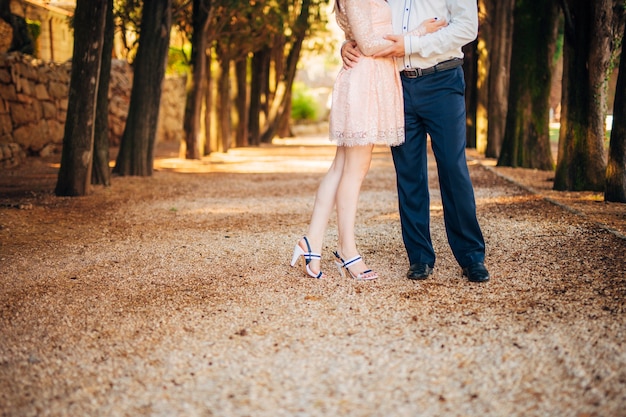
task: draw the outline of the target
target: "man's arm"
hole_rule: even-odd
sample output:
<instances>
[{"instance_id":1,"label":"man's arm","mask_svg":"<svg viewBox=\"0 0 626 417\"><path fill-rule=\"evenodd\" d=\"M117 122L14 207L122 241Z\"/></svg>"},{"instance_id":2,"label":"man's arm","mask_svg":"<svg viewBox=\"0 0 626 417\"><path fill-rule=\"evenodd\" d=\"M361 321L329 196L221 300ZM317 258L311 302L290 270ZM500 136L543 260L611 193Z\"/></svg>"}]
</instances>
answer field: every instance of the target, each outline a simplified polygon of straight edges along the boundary
<instances>
[{"instance_id":1,"label":"man's arm","mask_svg":"<svg viewBox=\"0 0 626 417\"><path fill-rule=\"evenodd\" d=\"M372 56L376 57L402 57L406 55L405 42L405 36L415 36L419 37L427 34L436 32L442 28L448 25L447 21L434 17L434 18L423 21L418 28L406 34L400 35L386 35L384 39L394 42L390 46Z\"/></svg>"},{"instance_id":2,"label":"man's arm","mask_svg":"<svg viewBox=\"0 0 626 417\"><path fill-rule=\"evenodd\" d=\"M404 40L405 48L405 55L415 54L425 58L435 56L448 54L452 51L460 50L466 44L476 39L478 28L478 24L477 5L475 0L460 0L448 3L449 25L444 28L422 37L413 35L406 36Z\"/></svg>"}]
</instances>

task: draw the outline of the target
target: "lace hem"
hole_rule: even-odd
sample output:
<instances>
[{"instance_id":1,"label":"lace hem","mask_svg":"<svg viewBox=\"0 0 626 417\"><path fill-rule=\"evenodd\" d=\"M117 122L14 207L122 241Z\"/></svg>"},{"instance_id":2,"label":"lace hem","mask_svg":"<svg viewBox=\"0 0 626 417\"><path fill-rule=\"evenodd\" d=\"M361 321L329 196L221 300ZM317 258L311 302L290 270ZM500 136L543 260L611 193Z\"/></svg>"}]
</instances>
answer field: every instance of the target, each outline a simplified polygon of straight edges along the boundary
<instances>
[{"instance_id":1,"label":"lace hem","mask_svg":"<svg viewBox=\"0 0 626 417\"><path fill-rule=\"evenodd\" d=\"M405 142L405 132L404 128L398 128L396 129L390 129L382 131L374 129L367 131L350 132L338 131L330 132L330 141L335 143L339 146L359 146L371 144L382 144L390 146L396 146Z\"/></svg>"}]
</instances>

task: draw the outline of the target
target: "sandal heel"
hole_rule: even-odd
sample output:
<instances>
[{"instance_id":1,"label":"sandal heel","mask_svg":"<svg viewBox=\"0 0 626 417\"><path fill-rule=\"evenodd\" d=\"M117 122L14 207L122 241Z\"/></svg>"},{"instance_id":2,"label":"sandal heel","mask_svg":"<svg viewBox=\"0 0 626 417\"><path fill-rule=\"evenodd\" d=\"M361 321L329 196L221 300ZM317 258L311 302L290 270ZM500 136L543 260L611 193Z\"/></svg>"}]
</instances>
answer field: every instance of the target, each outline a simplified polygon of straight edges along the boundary
<instances>
[{"instance_id":1,"label":"sandal heel","mask_svg":"<svg viewBox=\"0 0 626 417\"><path fill-rule=\"evenodd\" d=\"M292 258L290 264L291 267L295 266L296 262L297 262L299 257L306 254L305 253L304 250L298 245L300 244L296 244L294 250Z\"/></svg>"}]
</instances>

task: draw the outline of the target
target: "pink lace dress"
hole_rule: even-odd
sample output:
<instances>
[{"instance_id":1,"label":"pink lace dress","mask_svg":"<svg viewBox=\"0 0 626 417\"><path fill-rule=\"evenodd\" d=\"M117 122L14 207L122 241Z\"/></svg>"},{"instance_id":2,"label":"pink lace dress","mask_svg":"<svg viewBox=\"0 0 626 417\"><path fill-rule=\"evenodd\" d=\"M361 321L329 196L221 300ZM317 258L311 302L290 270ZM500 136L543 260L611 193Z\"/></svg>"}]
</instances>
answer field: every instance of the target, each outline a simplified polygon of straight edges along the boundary
<instances>
[{"instance_id":1,"label":"pink lace dress","mask_svg":"<svg viewBox=\"0 0 626 417\"><path fill-rule=\"evenodd\" d=\"M346 39L354 39L363 55L356 66L350 69L341 69L335 82L332 97L332 105L329 117L330 140L340 146L350 146L372 144L398 145L404 142L404 126L402 85L394 58L373 58L369 56L391 45L389 41L383 39L384 35L393 33L390 8L385 0L341 0L341 10L336 9L337 23L346 35Z\"/></svg>"}]
</instances>

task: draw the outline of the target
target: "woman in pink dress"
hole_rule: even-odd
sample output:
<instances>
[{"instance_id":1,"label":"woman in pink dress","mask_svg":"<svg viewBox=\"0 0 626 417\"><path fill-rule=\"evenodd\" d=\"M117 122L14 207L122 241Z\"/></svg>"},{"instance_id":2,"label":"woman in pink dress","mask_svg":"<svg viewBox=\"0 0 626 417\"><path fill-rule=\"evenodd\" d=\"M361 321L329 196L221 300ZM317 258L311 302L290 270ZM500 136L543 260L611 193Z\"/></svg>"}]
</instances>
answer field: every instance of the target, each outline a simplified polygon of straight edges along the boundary
<instances>
[{"instance_id":1,"label":"woman in pink dress","mask_svg":"<svg viewBox=\"0 0 626 417\"><path fill-rule=\"evenodd\" d=\"M342 68L334 84L329 122L330 140L337 144L336 154L331 166L319 185L307 234L296 244L291 262L291 267L302 257L307 275L314 278L324 278L325 274L320 270L321 252L325 232L333 207L337 206L338 248L334 253L338 270L343 277L346 271L356 280L370 280L378 278L378 274L367 267L357 251L354 230L357 206L361 185L369 169L374 144L398 145L404 142L404 117L401 82L394 58L373 58L372 55L392 44L382 37L392 32L391 11L386 0L336 0L335 9L337 22L348 40L356 40L359 49L364 56L353 69ZM446 24L442 21L432 19L422 23L417 31L421 34L434 32Z\"/></svg>"}]
</instances>

